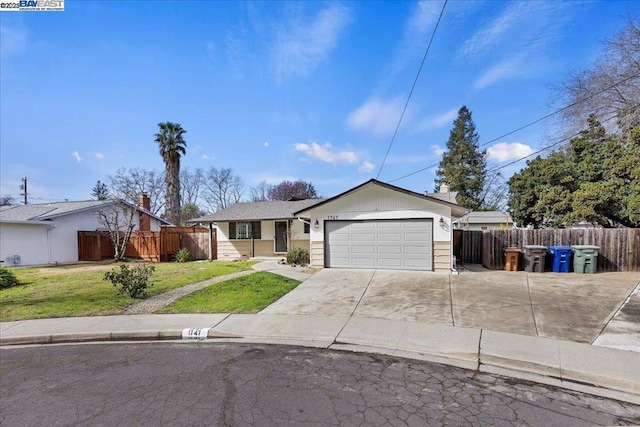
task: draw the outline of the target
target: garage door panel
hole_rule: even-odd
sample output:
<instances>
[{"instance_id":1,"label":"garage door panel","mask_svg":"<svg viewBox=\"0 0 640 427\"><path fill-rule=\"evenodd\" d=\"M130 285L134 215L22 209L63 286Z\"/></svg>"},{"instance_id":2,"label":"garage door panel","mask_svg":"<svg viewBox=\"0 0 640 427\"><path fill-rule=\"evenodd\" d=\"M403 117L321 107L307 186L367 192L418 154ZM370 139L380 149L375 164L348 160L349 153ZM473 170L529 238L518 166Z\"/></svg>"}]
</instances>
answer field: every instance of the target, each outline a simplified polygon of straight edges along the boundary
<instances>
[{"instance_id":1,"label":"garage door panel","mask_svg":"<svg viewBox=\"0 0 640 427\"><path fill-rule=\"evenodd\" d=\"M377 252L378 254L391 255L402 255L403 253L403 247L398 245L386 245L382 246L378 246L377 248Z\"/></svg>"},{"instance_id":2,"label":"garage door panel","mask_svg":"<svg viewBox=\"0 0 640 427\"><path fill-rule=\"evenodd\" d=\"M396 269L401 269L404 267L402 259L396 259L385 258L378 260L377 267L377 268Z\"/></svg>"},{"instance_id":3,"label":"garage door panel","mask_svg":"<svg viewBox=\"0 0 640 427\"><path fill-rule=\"evenodd\" d=\"M391 221L381 221L376 223L377 225L376 229L381 230L386 230L391 229L400 230L404 228L402 223L401 222Z\"/></svg>"},{"instance_id":4,"label":"garage door panel","mask_svg":"<svg viewBox=\"0 0 640 427\"><path fill-rule=\"evenodd\" d=\"M378 232L378 237L377 241L380 242L401 242L403 239L403 235L400 233L396 233L380 232L379 234Z\"/></svg>"},{"instance_id":5,"label":"garage door panel","mask_svg":"<svg viewBox=\"0 0 640 427\"><path fill-rule=\"evenodd\" d=\"M403 236L404 237L404 241L411 242L428 242L432 239L430 233L416 232L412 233L408 232L405 232Z\"/></svg>"},{"instance_id":6,"label":"garage door panel","mask_svg":"<svg viewBox=\"0 0 640 427\"><path fill-rule=\"evenodd\" d=\"M356 254L371 254L371 255L375 254L375 246L369 245L366 246L362 245L352 245L351 248L351 253Z\"/></svg>"},{"instance_id":7,"label":"garage door panel","mask_svg":"<svg viewBox=\"0 0 640 427\"><path fill-rule=\"evenodd\" d=\"M376 264L375 259L374 257L360 257L354 256L350 259L351 263L350 267L359 268L376 268Z\"/></svg>"},{"instance_id":8,"label":"garage door panel","mask_svg":"<svg viewBox=\"0 0 640 427\"><path fill-rule=\"evenodd\" d=\"M327 267L358 268L376 268L397 269L432 270L433 249L432 232L433 224L431 220L370 220L365 221L326 221L325 249L326 263Z\"/></svg>"},{"instance_id":9,"label":"garage door panel","mask_svg":"<svg viewBox=\"0 0 640 427\"><path fill-rule=\"evenodd\" d=\"M366 233L356 232L351 234L351 241L356 242L375 242L376 240L376 235L373 233Z\"/></svg>"}]
</instances>

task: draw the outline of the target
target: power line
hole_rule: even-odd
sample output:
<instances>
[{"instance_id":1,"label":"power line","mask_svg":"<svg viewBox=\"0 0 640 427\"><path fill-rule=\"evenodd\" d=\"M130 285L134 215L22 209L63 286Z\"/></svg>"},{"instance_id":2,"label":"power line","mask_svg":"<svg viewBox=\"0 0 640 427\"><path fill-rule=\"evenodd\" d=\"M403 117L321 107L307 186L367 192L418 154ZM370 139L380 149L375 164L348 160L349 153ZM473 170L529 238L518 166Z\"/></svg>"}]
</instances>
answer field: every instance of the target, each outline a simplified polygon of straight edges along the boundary
<instances>
[{"instance_id":1,"label":"power line","mask_svg":"<svg viewBox=\"0 0 640 427\"><path fill-rule=\"evenodd\" d=\"M425 62L439 25L444 12L446 6L449 0L445 0L439 16L433 31L421 63L404 106L400 117L384 157L376 177L377 180L386 162L388 155L397 135L400 126L420 75Z\"/></svg>"},{"instance_id":2,"label":"power line","mask_svg":"<svg viewBox=\"0 0 640 427\"><path fill-rule=\"evenodd\" d=\"M516 129L499 136L479 145L478 148L485 146L520 131L536 124L551 117L577 105L590 99L615 87L632 79L640 76L640 73L630 76L615 83L599 91L578 100L568 105L524 125ZM437 166L440 163L436 163L394 179L387 182L391 183L417 174Z\"/></svg>"},{"instance_id":3,"label":"power line","mask_svg":"<svg viewBox=\"0 0 640 427\"><path fill-rule=\"evenodd\" d=\"M487 174L494 172L514 164L540 153L561 143L571 139L578 136L584 132L584 129L572 135L554 143L546 146L528 155L508 163L492 169L488 170ZM618 117L619 113L615 115L601 121L601 123L605 123ZM640 104L636 104L628 109L632 110L640 106Z\"/></svg>"}]
</instances>

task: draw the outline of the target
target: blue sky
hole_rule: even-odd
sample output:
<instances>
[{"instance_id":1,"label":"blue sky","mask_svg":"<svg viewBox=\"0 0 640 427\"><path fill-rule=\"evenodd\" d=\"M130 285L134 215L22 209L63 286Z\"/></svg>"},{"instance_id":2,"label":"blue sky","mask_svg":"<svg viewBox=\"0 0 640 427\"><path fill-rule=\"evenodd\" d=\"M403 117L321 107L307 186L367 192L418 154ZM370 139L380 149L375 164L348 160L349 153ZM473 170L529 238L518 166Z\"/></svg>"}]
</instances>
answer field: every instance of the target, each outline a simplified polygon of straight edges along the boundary
<instances>
[{"instance_id":1,"label":"blue sky","mask_svg":"<svg viewBox=\"0 0 640 427\"><path fill-rule=\"evenodd\" d=\"M0 194L18 197L21 177L29 177L30 202L89 199L91 188L121 167L164 168L154 140L158 122L176 121L186 129L187 152L182 167L207 169L212 166L232 168L250 187L263 180L275 184L284 179L311 181L323 196L332 196L377 175L443 2L227 2L199 1L66 1L64 12L0 12L1 42L0 109ZM449 1L406 114L379 179L416 191L432 191L435 167L399 181L394 179L438 162L458 109L465 104L472 112L482 144L551 112L552 94L547 86L588 65L601 49L600 41L619 30L628 16L640 12L640 2L625 1L551 2ZM490 165L499 166L545 145L554 129L550 120L488 145ZM507 176L523 166L523 162L503 170Z\"/></svg>"}]
</instances>

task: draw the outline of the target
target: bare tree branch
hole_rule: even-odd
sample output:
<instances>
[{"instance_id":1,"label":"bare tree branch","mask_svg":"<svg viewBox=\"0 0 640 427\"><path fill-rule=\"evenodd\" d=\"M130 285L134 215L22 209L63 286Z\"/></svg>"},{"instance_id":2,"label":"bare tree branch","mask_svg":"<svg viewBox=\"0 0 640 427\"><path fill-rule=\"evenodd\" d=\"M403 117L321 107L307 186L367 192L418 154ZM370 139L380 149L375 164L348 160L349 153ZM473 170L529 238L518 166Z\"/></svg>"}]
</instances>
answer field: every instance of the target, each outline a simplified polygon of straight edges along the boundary
<instances>
[{"instance_id":1,"label":"bare tree branch","mask_svg":"<svg viewBox=\"0 0 640 427\"><path fill-rule=\"evenodd\" d=\"M154 215L158 215L164 206L165 190L164 178L162 173L154 170L148 170L140 168L133 168L129 169L123 168L119 168L115 174L108 177L109 181L114 197L125 200L133 204L137 205L140 194L145 193L149 196L151 204L151 211Z\"/></svg>"},{"instance_id":2,"label":"bare tree branch","mask_svg":"<svg viewBox=\"0 0 640 427\"><path fill-rule=\"evenodd\" d=\"M205 200L212 211L217 211L225 208L240 201L245 190L245 185L241 178L233 173L232 169L228 168L221 168L211 167L206 173L203 185L205 190L203 194Z\"/></svg>"},{"instance_id":3,"label":"bare tree branch","mask_svg":"<svg viewBox=\"0 0 640 427\"><path fill-rule=\"evenodd\" d=\"M107 205L96 212L97 219L100 224L108 234L111 241L114 247L114 260L119 261L124 258L125 252L132 233L137 223L136 218L136 214L138 211L136 204L130 206L119 200L114 200L112 204Z\"/></svg>"}]
</instances>

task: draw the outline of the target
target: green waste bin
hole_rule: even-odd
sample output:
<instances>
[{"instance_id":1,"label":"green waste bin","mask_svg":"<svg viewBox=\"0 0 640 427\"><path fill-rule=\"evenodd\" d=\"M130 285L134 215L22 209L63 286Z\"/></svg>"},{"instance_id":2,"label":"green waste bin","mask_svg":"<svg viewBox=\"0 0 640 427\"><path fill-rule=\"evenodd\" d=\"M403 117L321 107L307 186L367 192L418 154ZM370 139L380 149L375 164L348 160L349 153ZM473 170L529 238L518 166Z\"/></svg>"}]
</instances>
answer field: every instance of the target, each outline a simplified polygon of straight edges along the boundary
<instances>
[{"instance_id":1,"label":"green waste bin","mask_svg":"<svg viewBox=\"0 0 640 427\"><path fill-rule=\"evenodd\" d=\"M591 245L572 245L571 247L574 251L574 257L573 264L574 272L577 273L593 274L596 272L598 255L600 247Z\"/></svg>"}]
</instances>

